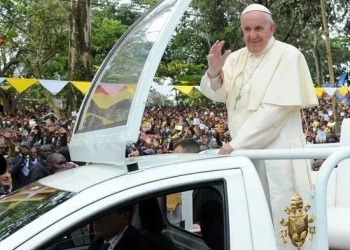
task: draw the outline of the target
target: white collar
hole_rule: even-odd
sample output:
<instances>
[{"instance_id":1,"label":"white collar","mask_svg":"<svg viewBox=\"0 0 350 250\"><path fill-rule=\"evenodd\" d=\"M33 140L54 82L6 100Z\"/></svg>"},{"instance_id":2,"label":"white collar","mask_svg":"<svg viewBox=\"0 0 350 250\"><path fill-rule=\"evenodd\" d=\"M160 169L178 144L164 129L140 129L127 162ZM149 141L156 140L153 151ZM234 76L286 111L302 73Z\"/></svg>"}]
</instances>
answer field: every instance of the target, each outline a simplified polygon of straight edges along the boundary
<instances>
[{"instance_id":1,"label":"white collar","mask_svg":"<svg viewBox=\"0 0 350 250\"><path fill-rule=\"evenodd\" d=\"M118 234L108 241L109 244L110 242L110 245L107 250L113 250L115 246L116 246L123 236L128 227L129 226L126 226L123 231Z\"/></svg>"}]
</instances>

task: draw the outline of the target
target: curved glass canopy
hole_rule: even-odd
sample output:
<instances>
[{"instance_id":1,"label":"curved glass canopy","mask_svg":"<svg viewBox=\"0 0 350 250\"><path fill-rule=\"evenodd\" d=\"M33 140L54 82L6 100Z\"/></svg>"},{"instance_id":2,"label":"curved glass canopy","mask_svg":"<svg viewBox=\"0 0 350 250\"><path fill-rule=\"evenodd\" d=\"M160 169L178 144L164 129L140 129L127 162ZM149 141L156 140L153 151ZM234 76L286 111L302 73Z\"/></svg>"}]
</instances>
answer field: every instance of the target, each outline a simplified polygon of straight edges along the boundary
<instances>
[{"instance_id":1,"label":"curved glass canopy","mask_svg":"<svg viewBox=\"0 0 350 250\"><path fill-rule=\"evenodd\" d=\"M180 19L192 0L162 0L142 17L121 37L107 57L97 73L81 107L70 146L71 157L76 161L115 164L123 163L125 156L125 147L127 142L134 142L138 139L140 125L151 84L159 63L169 41Z\"/></svg>"}]
</instances>

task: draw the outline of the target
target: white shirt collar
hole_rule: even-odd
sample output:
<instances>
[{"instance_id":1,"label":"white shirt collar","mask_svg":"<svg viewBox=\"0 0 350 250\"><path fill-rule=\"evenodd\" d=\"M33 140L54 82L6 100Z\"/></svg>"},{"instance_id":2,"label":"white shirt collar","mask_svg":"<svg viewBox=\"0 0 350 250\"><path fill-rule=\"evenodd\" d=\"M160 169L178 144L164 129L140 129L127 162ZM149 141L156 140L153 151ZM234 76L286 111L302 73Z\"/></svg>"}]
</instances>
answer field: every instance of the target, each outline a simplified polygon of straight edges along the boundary
<instances>
[{"instance_id":1,"label":"white shirt collar","mask_svg":"<svg viewBox=\"0 0 350 250\"><path fill-rule=\"evenodd\" d=\"M122 232L115 236L107 242L111 244L110 245L108 249L109 250L113 250L115 246L116 246L123 236L128 227L128 225Z\"/></svg>"}]
</instances>

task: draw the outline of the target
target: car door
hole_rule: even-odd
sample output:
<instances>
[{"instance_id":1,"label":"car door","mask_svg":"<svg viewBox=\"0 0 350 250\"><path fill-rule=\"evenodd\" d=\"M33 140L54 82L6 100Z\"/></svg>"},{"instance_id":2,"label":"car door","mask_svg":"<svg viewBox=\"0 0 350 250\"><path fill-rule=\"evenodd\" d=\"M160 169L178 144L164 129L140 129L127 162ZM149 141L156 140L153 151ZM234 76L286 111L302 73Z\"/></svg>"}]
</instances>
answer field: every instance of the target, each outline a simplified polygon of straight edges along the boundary
<instances>
[{"instance_id":1,"label":"car door","mask_svg":"<svg viewBox=\"0 0 350 250\"><path fill-rule=\"evenodd\" d=\"M191 174L180 177L163 179L137 186L115 194L93 203L83 209L77 211L46 229L17 248L25 250L30 249L52 249L54 243L67 232L86 224L97 215L115 206L120 206L127 202L138 201L144 198L165 196L164 194L174 193L199 188L213 183L222 187L221 191L223 196L223 220L224 249L252 249L252 243L249 218L246 195L242 172L240 169L232 169L209 172ZM181 238L172 238L175 243L175 249L202 249L205 245L204 240L199 237L195 234L184 230L173 228L173 231L178 230L182 236L183 242L178 242ZM70 248L59 248L62 249L88 249L88 244ZM167 227L170 232L171 227Z\"/></svg>"}]
</instances>

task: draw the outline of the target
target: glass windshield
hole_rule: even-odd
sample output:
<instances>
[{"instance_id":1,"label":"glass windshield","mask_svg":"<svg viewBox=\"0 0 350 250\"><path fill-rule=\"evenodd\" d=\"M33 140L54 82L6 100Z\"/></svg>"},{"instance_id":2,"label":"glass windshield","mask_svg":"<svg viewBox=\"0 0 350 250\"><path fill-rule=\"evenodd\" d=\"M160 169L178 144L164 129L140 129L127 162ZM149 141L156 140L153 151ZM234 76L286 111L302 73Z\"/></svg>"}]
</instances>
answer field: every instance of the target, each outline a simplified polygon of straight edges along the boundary
<instances>
[{"instance_id":1,"label":"glass windshield","mask_svg":"<svg viewBox=\"0 0 350 250\"><path fill-rule=\"evenodd\" d=\"M60 204L66 201L75 195L75 193L60 190L42 185L38 183L34 183L0 200L0 241L1 241L20 229L43 214L54 208Z\"/></svg>"},{"instance_id":2,"label":"glass windshield","mask_svg":"<svg viewBox=\"0 0 350 250\"><path fill-rule=\"evenodd\" d=\"M122 38L118 47L107 60L107 62L89 94L88 100L84 104L86 108L84 109L75 132L85 132L112 127L122 126L126 125L137 85L151 48L158 38L164 24L169 16L177 1L175 0L165 0L153 9L149 15L147 15L140 21L136 25L124 38Z\"/></svg>"}]
</instances>

